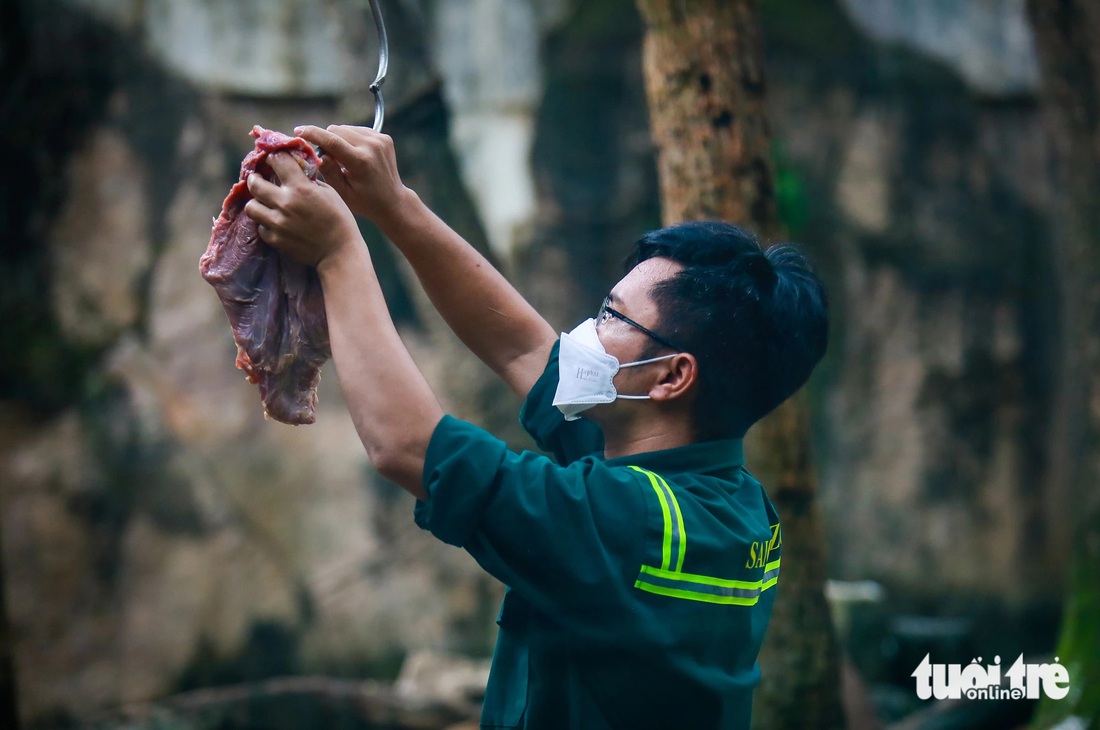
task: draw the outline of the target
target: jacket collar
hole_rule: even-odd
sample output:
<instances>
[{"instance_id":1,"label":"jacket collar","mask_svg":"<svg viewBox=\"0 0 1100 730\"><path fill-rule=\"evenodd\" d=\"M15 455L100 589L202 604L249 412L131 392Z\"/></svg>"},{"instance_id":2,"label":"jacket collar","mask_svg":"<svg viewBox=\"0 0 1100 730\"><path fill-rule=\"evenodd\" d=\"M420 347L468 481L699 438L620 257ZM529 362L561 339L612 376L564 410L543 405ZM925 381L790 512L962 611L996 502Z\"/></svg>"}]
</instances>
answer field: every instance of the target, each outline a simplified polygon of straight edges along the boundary
<instances>
[{"instance_id":1,"label":"jacket collar","mask_svg":"<svg viewBox=\"0 0 1100 730\"><path fill-rule=\"evenodd\" d=\"M670 449L640 453L606 460L606 464L613 466L638 466L661 474L682 472L711 473L735 469L743 465L744 460L742 439L726 439L695 443Z\"/></svg>"}]
</instances>

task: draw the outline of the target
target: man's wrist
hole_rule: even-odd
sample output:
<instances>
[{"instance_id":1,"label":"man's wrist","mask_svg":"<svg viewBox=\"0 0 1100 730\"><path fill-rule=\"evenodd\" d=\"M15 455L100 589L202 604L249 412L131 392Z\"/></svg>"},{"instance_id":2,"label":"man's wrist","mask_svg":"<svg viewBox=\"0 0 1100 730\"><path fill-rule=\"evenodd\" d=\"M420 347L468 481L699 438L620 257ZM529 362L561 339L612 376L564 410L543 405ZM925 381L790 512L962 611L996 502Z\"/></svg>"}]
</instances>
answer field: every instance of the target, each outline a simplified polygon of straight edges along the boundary
<instances>
[{"instance_id":1,"label":"man's wrist","mask_svg":"<svg viewBox=\"0 0 1100 730\"><path fill-rule=\"evenodd\" d=\"M411 226L415 218L416 212L423 204L417 193L412 189L403 185L392 205L373 221L388 239L393 240L400 237L400 232Z\"/></svg>"},{"instance_id":2,"label":"man's wrist","mask_svg":"<svg viewBox=\"0 0 1100 730\"><path fill-rule=\"evenodd\" d=\"M347 269L353 264L356 258L367 253L366 245L361 235L348 236L345 243L330 252L318 262L316 268L323 285L326 280L338 273Z\"/></svg>"}]
</instances>

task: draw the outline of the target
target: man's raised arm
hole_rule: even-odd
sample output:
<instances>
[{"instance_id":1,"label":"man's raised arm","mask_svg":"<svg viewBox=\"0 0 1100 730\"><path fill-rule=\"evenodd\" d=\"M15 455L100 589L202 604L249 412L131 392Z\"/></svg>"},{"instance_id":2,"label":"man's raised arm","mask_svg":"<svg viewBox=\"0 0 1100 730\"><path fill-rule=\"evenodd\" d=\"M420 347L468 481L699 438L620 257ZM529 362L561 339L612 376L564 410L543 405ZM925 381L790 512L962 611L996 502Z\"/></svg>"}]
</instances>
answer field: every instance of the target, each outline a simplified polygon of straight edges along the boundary
<instances>
[{"instance_id":1,"label":"man's raised arm","mask_svg":"<svg viewBox=\"0 0 1100 730\"><path fill-rule=\"evenodd\" d=\"M504 380L521 397L526 395L541 373L557 333L518 292L480 253L435 215L414 192L401 182L391 137L365 127L333 126L326 129L310 126L297 128L295 133L324 150L321 171L326 181L337 191L353 212L369 219L391 240L408 260L434 306L466 346Z\"/></svg>"}]
</instances>

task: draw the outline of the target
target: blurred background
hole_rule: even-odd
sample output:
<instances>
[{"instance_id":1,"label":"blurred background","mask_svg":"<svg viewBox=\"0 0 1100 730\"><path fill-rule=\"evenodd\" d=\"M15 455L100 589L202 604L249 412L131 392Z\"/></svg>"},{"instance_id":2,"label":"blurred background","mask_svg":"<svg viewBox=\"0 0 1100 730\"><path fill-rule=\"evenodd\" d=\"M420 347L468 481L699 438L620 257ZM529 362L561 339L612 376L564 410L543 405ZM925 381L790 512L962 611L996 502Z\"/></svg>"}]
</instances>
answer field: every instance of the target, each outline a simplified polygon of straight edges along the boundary
<instances>
[{"instance_id":1,"label":"blurred background","mask_svg":"<svg viewBox=\"0 0 1100 730\"><path fill-rule=\"evenodd\" d=\"M366 0L32 0L0 7L0 130L5 146L0 232L0 516L4 722L22 727L343 728L441 727L475 717L503 589L462 552L437 542L411 524L412 499L371 470L326 365L316 425L295 428L264 420L256 390L233 366L235 347L217 297L198 274L198 261L256 124L290 133L297 124L370 124L378 45ZM1075 526L1095 503L1096 483L1071 476L1091 452L1063 417L1087 396L1068 388L1065 286L1056 237L1065 218L1034 36L1023 0L761 0L767 103L779 214L788 237L802 244L827 282L833 313L830 352L807 388L830 602L845 665L848 727L1018 727L1030 721L1032 702L930 725L910 675L929 651L937 662L1054 657L1068 584ZM661 224L656 166L642 73L643 24L633 0L382 0L391 49L386 116L404 179L439 214L498 265L555 327L566 330L594 312L638 235ZM447 410L528 449L513 397L451 337L387 242L364 223L394 319Z\"/></svg>"}]
</instances>

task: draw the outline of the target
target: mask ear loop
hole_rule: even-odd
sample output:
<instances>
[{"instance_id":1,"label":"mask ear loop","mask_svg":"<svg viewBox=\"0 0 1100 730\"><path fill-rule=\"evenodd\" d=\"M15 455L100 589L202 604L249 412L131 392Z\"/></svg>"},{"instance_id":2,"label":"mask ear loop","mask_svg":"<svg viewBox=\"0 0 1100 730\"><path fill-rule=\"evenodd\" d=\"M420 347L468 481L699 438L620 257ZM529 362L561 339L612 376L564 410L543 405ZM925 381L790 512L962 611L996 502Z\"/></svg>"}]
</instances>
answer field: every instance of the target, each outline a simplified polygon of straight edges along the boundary
<instances>
[{"instance_id":1,"label":"mask ear loop","mask_svg":"<svg viewBox=\"0 0 1100 730\"><path fill-rule=\"evenodd\" d=\"M672 353L670 354L647 359L630 363L619 365L619 370L626 368L639 366L671 358L683 353ZM616 389L616 399L639 400L651 399L650 395L630 395L618 394ZM612 386L614 389L614 384L612 381Z\"/></svg>"}]
</instances>

